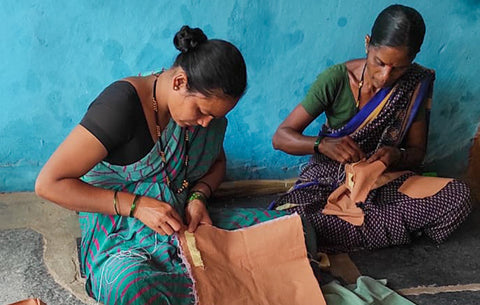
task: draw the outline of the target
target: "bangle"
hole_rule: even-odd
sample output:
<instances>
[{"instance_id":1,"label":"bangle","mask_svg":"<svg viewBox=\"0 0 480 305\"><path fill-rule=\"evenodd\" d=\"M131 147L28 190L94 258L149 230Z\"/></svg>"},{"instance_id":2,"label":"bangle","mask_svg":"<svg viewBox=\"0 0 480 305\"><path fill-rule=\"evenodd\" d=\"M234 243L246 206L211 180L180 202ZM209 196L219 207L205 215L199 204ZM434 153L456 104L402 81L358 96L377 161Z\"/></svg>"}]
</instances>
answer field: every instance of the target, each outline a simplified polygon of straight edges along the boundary
<instances>
[{"instance_id":1,"label":"bangle","mask_svg":"<svg viewBox=\"0 0 480 305\"><path fill-rule=\"evenodd\" d=\"M206 185L209 190L210 194L211 195L206 198L208 198L212 197L213 194L213 190L211 186L207 183L208 182L202 181L201 180L196 183L198 184L202 184Z\"/></svg>"},{"instance_id":2,"label":"bangle","mask_svg":"<svg viewBox=\"0 0 480 305\"><path fill-rule=\"evenodd\" d=\"M113 204L116 215L120 215L117 208L117 196L118 190L115 190L114 193L113 200Z\"/></svg>"},{"instance_id":3,"label":"bangle","mask_svg":"<svg viewBox=\"0 0 480 305\"><path fill-rule=\"evenodd\" d=\"M133 217L133 214L135 210L138 199L141 197L139 194L136 194L134 199L132 203L129 215L131 217Z\"/></svg>"},{"instance_id":4,"label":"bangle","mask_svg":"<svg viewBox=\"0 0 480 305\"><path fill-rule=\"evenodd\" d=\"M205 194L201 191L197 190L194 190L190 195L187 201L187 203L188 203L192 201L197 199L201 201L206 205L207 203L207 198Z\"/></svg>"},{"instance_id":5,"label":"bangle","mask_svg":"<svg viewBox=\"0 0 480 305\"><path fill-rule=\"evenodd\" d=\"M313 148L315 153L320 154L320 152L318 148L320 143L325 136L323 135L319 135L316 140L314 144L314 147Z\"/></svg>"}]
</instances>

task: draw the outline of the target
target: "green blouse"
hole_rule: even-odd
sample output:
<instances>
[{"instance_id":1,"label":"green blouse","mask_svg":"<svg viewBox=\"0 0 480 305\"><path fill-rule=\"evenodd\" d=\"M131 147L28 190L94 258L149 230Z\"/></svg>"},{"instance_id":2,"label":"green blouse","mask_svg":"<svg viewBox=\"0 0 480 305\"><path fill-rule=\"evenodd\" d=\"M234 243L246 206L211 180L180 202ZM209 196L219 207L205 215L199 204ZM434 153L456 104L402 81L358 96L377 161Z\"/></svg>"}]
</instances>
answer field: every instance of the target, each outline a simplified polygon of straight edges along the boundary
<instances>
[{"instance_id":1,"label":"green blouse","mask_svg":"<svg viewBox=\"0 0 480 305\"><path fill-rule=\"evenodd\" d=\"M330 67L320 74L312 85L301 104L310 115L316 118L325 111L328 126L334 129L337 129L345 125L357 112L356 102L350 86L348 72L345 63L341 63ZM425 113L424 107L420 107L415 119L416 120Z\"/></svg>"}]
</instances>

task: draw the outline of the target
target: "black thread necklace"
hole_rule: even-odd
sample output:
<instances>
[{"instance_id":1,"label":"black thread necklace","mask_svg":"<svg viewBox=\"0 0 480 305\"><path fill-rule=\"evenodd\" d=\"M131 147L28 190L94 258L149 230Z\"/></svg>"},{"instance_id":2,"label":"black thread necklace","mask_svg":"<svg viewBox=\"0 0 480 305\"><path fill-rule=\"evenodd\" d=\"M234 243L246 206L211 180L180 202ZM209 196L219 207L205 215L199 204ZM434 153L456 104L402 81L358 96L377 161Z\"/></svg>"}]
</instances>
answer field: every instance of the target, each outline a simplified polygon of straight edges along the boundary
<instances>
[{"instance_id":1,"label":"black thread necklace","mask_svg":"<svg viewBox=\"0 0 480 305\"><path fill-rule=\"evenodd\" d=\"M164 162L166 178L167 186L170 188L176 187L173 185L171 185L171 179L168 173L166 166L166 159L165 148L162 141L161 134L161 130L160 126L158 122L158 103L156 99L156 88L157 82L159 75L163 72L163 68L160 73L155 73L155 79L153 84L153 88L152 103L154 112L156 128L156 133L160 146L160 153L163 164ZM184 162L184 167L181 169L186 171L188 169L189 155L189 139L188 130L184 130L185 138L184 136L185 146L186 152ZM184 179L182 183L181 187L176 190L178 194L182 193L184 190L188 188L189 184L188 180Z\"/></svg>"},{"instance_id":2,"label":"black thread necklace","mask_svg":"<svg viewBox=\"0 0 480 305\"><path fill-rule=\"evenodd\" d=\"M356 108L358 109L359 107L361 95L361 90L364 84L364 76L367 62L366 61L363 67L360 81L358 85L358 93L356 103Z\"/></svg>"}]
</instances>

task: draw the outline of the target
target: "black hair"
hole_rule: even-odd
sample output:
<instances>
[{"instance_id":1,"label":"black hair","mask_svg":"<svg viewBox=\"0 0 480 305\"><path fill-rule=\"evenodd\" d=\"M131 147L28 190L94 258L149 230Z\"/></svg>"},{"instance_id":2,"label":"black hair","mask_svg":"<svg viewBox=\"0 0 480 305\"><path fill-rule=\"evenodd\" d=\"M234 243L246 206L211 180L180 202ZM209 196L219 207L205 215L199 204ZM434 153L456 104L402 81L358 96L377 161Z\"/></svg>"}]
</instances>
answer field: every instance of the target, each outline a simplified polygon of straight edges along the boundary
<instances>
[{"instance_id":1,"label":"black hair","mask_svg":"<svg viewBox=\"0 0 480 305\"><path fill-rule=\"evenodd\" d=\"M387 46L394 47L405 46L409 48L409 55L413 57L419 52L424 39L425 31L425 23L420 13L411 7L395 4L384 9L377 17L371 30L371 37L370 44L373 46Z\"/></svg>"},{"instance_id":2,"label":"black hair","mask_svg":"<svg viewBox=\"0 0 480 305\"><path fill-rule=\"evenodd\" d=\"M181 67L187 75L189 91L198 92L208 97L214 95L218 95L218 90L221 90L221 94L237 99L241 97L244 93L247 85L247 76L246 65L242 55L238 49L232 44L226 41L217 39L208 39L201 29L184 26L176 34L173 41L176 48L181 52L176 58L173 67Z\"/></svg>"}]
</instances>

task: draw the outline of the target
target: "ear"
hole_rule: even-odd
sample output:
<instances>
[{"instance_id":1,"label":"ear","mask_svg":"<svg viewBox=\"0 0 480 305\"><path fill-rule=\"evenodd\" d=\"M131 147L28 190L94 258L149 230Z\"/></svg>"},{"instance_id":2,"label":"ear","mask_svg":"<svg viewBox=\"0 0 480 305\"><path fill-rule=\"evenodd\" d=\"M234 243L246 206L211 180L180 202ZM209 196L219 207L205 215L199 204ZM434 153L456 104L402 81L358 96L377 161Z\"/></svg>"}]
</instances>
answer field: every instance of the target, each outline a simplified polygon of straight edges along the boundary
<instances>
[{"instance_id":1,"label":"ear","mask_svg":"<svg viewBox=\"0 0 480 305\"><path fill-rule=\"evenodd\" d=\"M180 89L188 90L188 78L186 74L183 70L184 69L178 69L180 70L176 71L172 79L172 89L176 91L177 91Z\"/></svg>"},{"instance_id":2,"label":"ear","mask_svg":"<svg viewBox=\"0 0 480 305\"><path fill-rule=\"evenodd\" d=\"M365 50L367 54L368 52L368 50L370 43L371 38L370 35L367 34L365 37Z\"/></svg>"}]
</instances>

